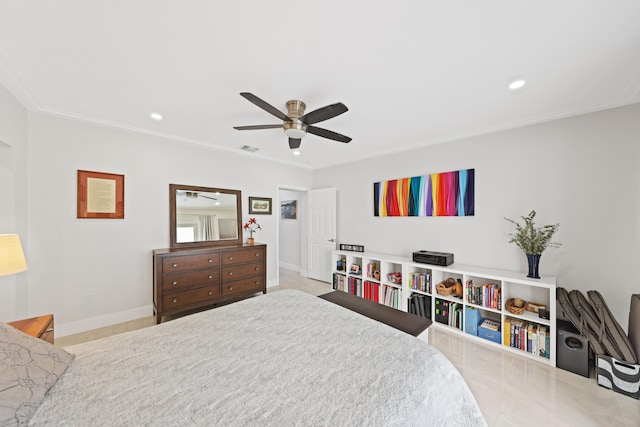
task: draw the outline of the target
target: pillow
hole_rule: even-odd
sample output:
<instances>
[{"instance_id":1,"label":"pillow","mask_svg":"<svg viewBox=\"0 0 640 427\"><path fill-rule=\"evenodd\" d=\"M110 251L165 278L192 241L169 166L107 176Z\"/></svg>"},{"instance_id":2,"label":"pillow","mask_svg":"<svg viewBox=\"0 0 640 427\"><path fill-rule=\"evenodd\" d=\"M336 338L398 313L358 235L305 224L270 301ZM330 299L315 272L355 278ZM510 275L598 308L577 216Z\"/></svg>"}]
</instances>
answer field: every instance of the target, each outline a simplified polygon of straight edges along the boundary
<instances>
[{"instance_id":1,"label":"pillow","mask_svg":"<svg viewBox=\"0 0 640 427\"><path fill-rule=\"evenodd\" d=\"M0 322L0 426L7 426L27 425L47 392L64 372L73 359L73 355L60 348L42 340L25 334L8 325Z\"/></svg>"}]
</instances>

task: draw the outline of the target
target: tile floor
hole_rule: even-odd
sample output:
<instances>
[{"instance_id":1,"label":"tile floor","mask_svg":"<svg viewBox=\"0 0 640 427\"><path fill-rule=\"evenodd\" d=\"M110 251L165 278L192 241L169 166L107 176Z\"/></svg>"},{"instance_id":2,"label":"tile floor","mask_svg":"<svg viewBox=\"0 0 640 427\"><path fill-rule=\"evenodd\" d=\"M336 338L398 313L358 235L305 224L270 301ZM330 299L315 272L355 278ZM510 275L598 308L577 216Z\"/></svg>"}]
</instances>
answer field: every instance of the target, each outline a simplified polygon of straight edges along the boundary
<instances>
[{"instance_id":1,"label":"tile floor","mask_svg":"<svg viewBox=\"0 0 640 427\"><path fill-rule=\"evenodd\" d=\"M607 426L640 427L640 401L598 386L595 378L586 378L561 369L551 367L518 356L494 347L466 339L461 335L434 324L430 329L429 342L447 356L460 372L476 398L489 426L561 426L574 427ZM106 336L155 324L153 316L114 326L56 339L56 344L66 346ZM331 291L329 284L308 279L288 270L281 269L279 286L269 288L268 292L284 289L297 289L316 295ZM455 401L451 408L455 411Z\"/></svg>"}]
</instances>

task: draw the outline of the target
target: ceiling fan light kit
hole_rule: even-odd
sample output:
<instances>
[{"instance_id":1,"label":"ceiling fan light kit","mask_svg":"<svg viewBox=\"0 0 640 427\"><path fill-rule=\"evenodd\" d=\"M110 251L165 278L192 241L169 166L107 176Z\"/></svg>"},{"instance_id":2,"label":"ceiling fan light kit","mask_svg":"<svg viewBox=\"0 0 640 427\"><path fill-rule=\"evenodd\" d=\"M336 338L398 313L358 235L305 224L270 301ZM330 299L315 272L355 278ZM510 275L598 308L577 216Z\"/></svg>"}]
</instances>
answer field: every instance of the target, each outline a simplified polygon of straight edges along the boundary
<instances>
[{"instance_id":1,"label":"ceiling fan light kit","mask_svg":"<svg viewBox=\"0 0 640 427\"><path fill-rule=\"evenodd\" d=\"M247 92L241 92L241 96L283 121L282 125L261 125L239 126L234 127L234 129L241 130L253 130L283 128L285 133L289 140L289 146L293 151L299 148L303 137L308 133L336 141L346 143L350 142L351 138L326 129L319 128L310 125L335 117L349 110L343 103L332 104L304 114L306 107L304 102L297 100L290 100L286 102L287 114L283 112L254 95Z\"/></svg>"}]
</instances>

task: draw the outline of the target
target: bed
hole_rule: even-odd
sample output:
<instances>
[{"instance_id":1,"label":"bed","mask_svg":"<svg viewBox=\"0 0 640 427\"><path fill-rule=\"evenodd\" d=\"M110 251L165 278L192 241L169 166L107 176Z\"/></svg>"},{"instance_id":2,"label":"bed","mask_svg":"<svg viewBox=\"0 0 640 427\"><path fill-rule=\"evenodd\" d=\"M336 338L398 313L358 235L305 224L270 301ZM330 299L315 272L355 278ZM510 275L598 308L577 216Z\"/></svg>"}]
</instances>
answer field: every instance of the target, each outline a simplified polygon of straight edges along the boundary
<instances>
[{"instance_id":1,"label":"bed","mask_svg":"<svg viewBox=\"0 0 640 427\"><path fill-rule=\"evenodd\" d=\"M29 421L29 425L110 426L175 426L198 425L250 426L301 426L305 425L406 426L418 425L449 426L485 426L485 421L471 392L455 367L437 350L419 339L329 302L300 291L284 289L150 327L60 349L59 363L67 352L70 360L63 373L48 374L56 377ZM5 398L0 390L0 402Z\"/></svg>"}]
</instances>

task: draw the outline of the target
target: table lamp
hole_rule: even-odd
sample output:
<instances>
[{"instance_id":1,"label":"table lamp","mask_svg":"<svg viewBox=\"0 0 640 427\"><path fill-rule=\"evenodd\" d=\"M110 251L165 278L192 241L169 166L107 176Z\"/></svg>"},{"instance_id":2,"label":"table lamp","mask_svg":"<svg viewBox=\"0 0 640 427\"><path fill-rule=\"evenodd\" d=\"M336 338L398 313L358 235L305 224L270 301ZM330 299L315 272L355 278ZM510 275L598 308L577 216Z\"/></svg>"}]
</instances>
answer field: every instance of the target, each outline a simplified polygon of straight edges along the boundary
<instances>
[{"instance_id":1,"label":"table lamp","mask_svg":"<svg viewBox=\"0 0 640 427\"><path fill-rule=\"evenodd\" d=\"M18 234L0 234L0 276L14 274L27 270L27 265Z\"/></svg>"}]
</instances>

